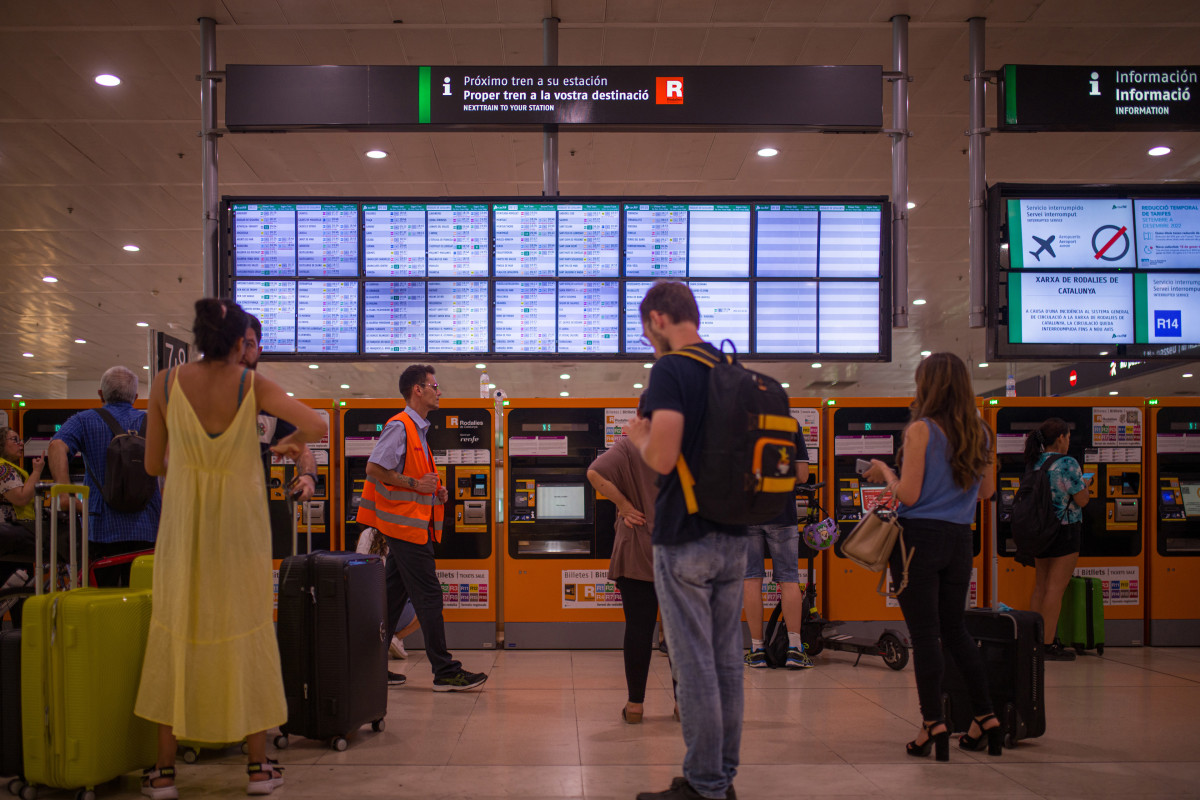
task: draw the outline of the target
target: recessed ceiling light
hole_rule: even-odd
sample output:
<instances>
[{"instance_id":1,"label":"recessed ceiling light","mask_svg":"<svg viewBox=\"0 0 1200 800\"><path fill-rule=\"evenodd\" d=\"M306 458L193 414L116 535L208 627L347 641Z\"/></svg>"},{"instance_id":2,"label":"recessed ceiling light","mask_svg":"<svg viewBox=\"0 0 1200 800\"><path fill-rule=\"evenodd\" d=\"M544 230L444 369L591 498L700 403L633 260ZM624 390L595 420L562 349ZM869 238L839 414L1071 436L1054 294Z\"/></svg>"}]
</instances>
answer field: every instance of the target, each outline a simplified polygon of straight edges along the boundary
<instances>
[{"instance_id":1,"label":"recessed ceiling light","mask_svg":"<svg viewBox=\"0 0 1200 800\"><path fill-rule=\"evenodd\" d=\"M33 358L34 354L31 352L24 352L22 355L27 358Z\"/></svg>"},{"instance_id":2,"label":"recessed ceiling light","mask_svg":"<svg viewBox=\"0 0 1200 800\"><path fill-rule=\"evenodd\" d=\"M906 205L907 209L912 210L910 209L915 209L916 205L914 202L908 201Z\"/></svg>"},{"instance_id":3,"label":"recessed ceiling light","mask_svg":"<svg viewBox=\"0 0 1200 800\"><path fill-rule=\"evenodd\" d=\"M1156 146L1148 149L1148 154L1155 157L1164 156L1169 154L1172 152L1170 147L1162 146Z\"/></svg>"},{"instance_id":4,"label":"recessed ceiling light","mask_svg":"<svg viewBox=\"0 0 1200 800\"><path fill-rule=\"evenodd\" d=\"M811 365L812 368L820 368L822 367L822 363L820 362L813 362Z\"/></svg>"},{"instance_id":5,"label":"recessed ceiling light","mask_svg":"<svg viewBox=\"0 0 1200 800\"><path fill-rule=\"evenodd\" d=\"M340 387L342 389L348 389L351 387L347 384L341 384Z\"/></svg>"},{"instance_id":6,"label":"recessed ceiling light","mask_svg":"<svg viewBox=\"0 0 1200 800\"><path fill-rule=\"evenodd\" d=\"M564 380L568 380L571 376L566 373L562 373L564 374L560 374L560 379Z\"/></svg>"},{"instance_id":7,"label":"recessed ceiling light","mask_svg":"<svg viewBox=\"0 0 1200 800\"><path fill-rule=\"evenodd\" d=\"M654 365L651 363L645 363L644 362L643 367L647 369L651 369Z\"/></svg>"},{"instance_id":8,"label":"recessed ceiling light","mask_svg":"<svg viewBox=\"0 0 1200 800\"><path fill-rule=\"evenodd\" d=\"M1115 396L1119 394L1119 392L1114 390L1115 391L1110 391L1109 394L1111 396Z\"/></svg>"},{"instance_id":9,"label":"recessed ceiling light","mask_svg":"<svg viewBox=\"0 0 1200 800\"><path fill-rule=\"evenodd\" d=\"M924 350L920 351L920 356L925 357L931 355L931 351L927 350Z\"/></svg>"},{"instance_id":10,"label":"recessed ceiling light","mask_svg":"<svg viewBox=\"0 0 1200 800\"><path fill-rule=\"evenodd\" d=\"M128 244L123 246L123 250L130 252L140 252L140 247L136 245L132 244Z\"/></svg>"},{"instance_id":11,"label":"recessed ceiling light","mask_svg":"<svg viewBox=\"0 0 1200 800\"><path fill-rule=\"evenodd\" d=\"M142 368L145 370L149 370L149 366L144 364Z\"/></svg>"},{"instance_id":12,"label":"recessed ceiling light","mask_svg":"<svg viewBox=\"0 0 1200 800\"><path fill-rule=\"evenodd\" d=\"M78 338L74 340L75 343L80 344L86 344L86 340L81 338Z\"/></svg>"},{"instance_id":13,"label":"recessed ceiling light","mask_svg":"<svg viewBox=\"0 0 1200 800\"><path fill-rule=\"evenodd\" d=\"M987 362L982 362L977 365L981 368L985 368L989 367L989 363Z\"/></svg>"},{"instance_id":14,"label":"recessed ceiling light","mask_svg":"<svg viewBox=\"0 0 1200 800\"><path fill-rule=\"evenodd\" d=\"M637 389L641 389L645 386L641 383L633 383L633 388Z\"/></svg>"},{"instance_id":15,"label":"recessed ceiling light","mask_svg":"<svg viewBox=\"0 0 1200 800\"><path fill-rule=\"evenodd\" d=\"M308 365L309 369L318 369L320 365L315 364L312 364Z\"/></svg>"},{"instance_id":16,"label":"recessed ceiling light","mask_svg":"<svg viewBox=\"0 0 1200 800\"><path fill-rule=\"evenodd\" d=\"M476 369L486 369L486 364L481 363L477 363L475 366Z\"/></svg>"},{"instance_id":17,"label":"recessed ceiling light","mask_svg":"<svg viewBox=\"0 0 1200 800\"><path fill-rule=\"evenodd\" d=\"M114 75L108 74L100 74L95 77L95 82L100 85L108 87L113 87L119 85L121 82L120 78Z\"/></svg>"},{"instance_id":18,"label":"recessed ceiling light","mask_svg":"<svg viewBox=\"0 0 1200 800\"><path fill-rule=\"evenodd\" d=\"M494 389L496 388L496 384L492 383L489 383L488 386L489 389Z\"/></svg>"},{"instance_id":19,"label":"recessed ceiling light","mask_svg":"<svg viewBox=\"0 0 1200 800\"><path fill-rule=\"evenodd\" d=\"M762 157L767 158L776 156L778 154L778 150L774 148L766 147L758 150L756 154Z\"/></svg>"},{"instance_id":20,"label":"recessed ceiling light","mask_svg":"<svg viewBox=\"0 0 1200 800\"><path fill-rule=\"evenodd\" d=\"M1001 245L1001 250L1005 250L1009 249L1009 245L1006 243L1002 244Z\"/></svg>"},{"instance_id":21,"label":"recessed ceiling light","mask_svg":"<svg viewBox=\"0 0 1200 800\"><path fill-rule=\"evenodd\" d=\"M374 150L366 151L365 155L369 158L376 159L381 159L386 158L389 154L385 151L379 150Z\"/></svg>"},{"instance_id":22,"label":"recessed ceiling light","mask_svg":"<svg viewBox=\"0 0 1200 800\"><path fill-rule=\"evenodd\" d=\"M1193 373L1188 372L1190 373L1183 373L1182 376L1184 378L1189 378L1193 377Z\"/></svg>"},{"instance_id":23,"label":"recessed ceiling light","mask_svg":"<svg viewBox=\"0 0 1200 800\"><path fill-rule=\"evenodd\" d=\"M567 397L569 396L569 392L565 391L560 392L560 397Z\"/></svg>"},{"instance_id":24,"label":"recessed ceiling light","mask_svg":"<svg viewBox=\"0 0 1200 800\"><path fill-rule=\"evenodd\" d=\"M790 383L784 382L786 383L781 383L781 387L786 389L790 387Z\"/></svg>"},{"instance_id":25,"label":"recessed ceiling light","mask_svg":"<svg viewBox=\"0 0 1200 800\"><path fill-rule=\"evenodd\" d=\"M1100 351L1099 355L1102 356L1106 356L1110 353L1107 351Z\"/></svg>"},{"instance_id":26,"label":"recessed ceiling light","mask_svg":"<svg viewBox=\"0 0 1200 800\"><path fill-rule=\"evenodd\" d=\"M292 392L286 392L286 395L289 397L294 397L294 393Z\"/></svg>"},{"instance_id":27,"label":"recessed ceiling light","mask_svg":"<svg viewBox=\"0 0 1200 800\"><path fill-rule=\"evenodd\" d=\"M149 323L142 321L140 321L135 324L139 327L149 327Z\"/></svg>"},{"instance_id":28,"label":"recessed ceiling light","mask_svg":"<svg viewBox=\"0 0 1200 800\"><path fill-rule=\"evenodd\" d=\"M50 283L54 283L58 282L58 278L53 276L48 275L43 277L43 282Z\"/></svg>"},{"instance_id":29,"label":"recessed ceiling light","mask_svg":"<svg viewBox=\"0 0 1200 800\"><path fill-rule=\"evenodd\" d=\"M919 298L912 301L912 305L918 306L925 305L927 301L921 298Z\"/></svg>"},{"instance_id":30,"label":"recessed ceiling light","mask_svg":"<svg viewBox=\"0 0 1200 800\"><path fill-rule=\"evenodd\" d=\"M23 396L22 394L18 393L14 393L13 396L15 398L22 398Z\"/></svg>"}]
</instances>

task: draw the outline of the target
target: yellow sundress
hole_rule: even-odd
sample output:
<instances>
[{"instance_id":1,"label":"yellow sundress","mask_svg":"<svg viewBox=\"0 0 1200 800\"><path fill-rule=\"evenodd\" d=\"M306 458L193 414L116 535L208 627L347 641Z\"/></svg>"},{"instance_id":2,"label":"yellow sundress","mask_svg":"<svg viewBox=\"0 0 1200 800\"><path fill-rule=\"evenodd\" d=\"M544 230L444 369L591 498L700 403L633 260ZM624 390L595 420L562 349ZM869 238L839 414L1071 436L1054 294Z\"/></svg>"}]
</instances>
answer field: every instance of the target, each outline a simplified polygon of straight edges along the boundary
<instances>
[{"instance_id":1,"label":"yellow sundress","mask_svg":"<svg viewBox=\"0 0 1200 800\"><path fill-rule=\"evenodd\" d=\"M207 434L177 379L166 395L169 457L153 571L153 611L135 714L143 718L172 726L177 737L204 742L237 742L247 735L285 723L287 715L277 642L273 622L273 586L270 524L257 428L253 376L250 372L249 387L229 428L215 438Z\"/></svg>"}]
</instances>

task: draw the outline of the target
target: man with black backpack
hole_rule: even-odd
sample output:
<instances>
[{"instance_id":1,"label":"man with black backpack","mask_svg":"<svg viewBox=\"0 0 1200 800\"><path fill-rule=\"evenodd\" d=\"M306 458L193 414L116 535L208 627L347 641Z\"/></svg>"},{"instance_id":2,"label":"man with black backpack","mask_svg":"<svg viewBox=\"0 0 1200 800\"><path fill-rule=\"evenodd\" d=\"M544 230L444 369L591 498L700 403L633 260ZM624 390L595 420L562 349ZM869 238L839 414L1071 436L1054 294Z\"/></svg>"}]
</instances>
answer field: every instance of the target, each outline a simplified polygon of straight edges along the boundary
<instances>
[{"instance_id":1,"label":"man with black backpack","mask_svg":"<svg viewBox=\"0 0 1200 800\"><path fill-rule=\"evenodd\" d=\"M741 610L747 543L747 523L768 521L782 510L785 497L794 497L795 422L788 413L786 395L775 381L744 369L699 337L699 308L689 288L681 282L658 281L648 290L639 308L644 335L658 359L651 372L645 399L646 418L637 418L626 431L648 465L660 475L652 540L655 582L671 655L686 751L682 773L665 791L639 793L639 800L682 800L736 798L732 784L739 760L743 712L743 678Z\"/></svg>"},{"instance_id":2,"label":"man with black backpack","mask_svg":"<svg viewBox=\"0 0 1200 800\"><path fill-rule=\"evenodd\" d=\"M55 483L70 483L69 458L75 453L81 453L85 467L84 483L89 487L89 559L94 560L153 548L156 539L161 505L161 497L157 479L145 472L144 461L146 411L133 408L138 386L137 376L125 366L113 366L101 376L99 395L104 406L80 412L68 419L50 442L46 457ZM110 586L128 586L129 569L127 565L97 573L98 584Z\"/></svg>"}]
</instances>

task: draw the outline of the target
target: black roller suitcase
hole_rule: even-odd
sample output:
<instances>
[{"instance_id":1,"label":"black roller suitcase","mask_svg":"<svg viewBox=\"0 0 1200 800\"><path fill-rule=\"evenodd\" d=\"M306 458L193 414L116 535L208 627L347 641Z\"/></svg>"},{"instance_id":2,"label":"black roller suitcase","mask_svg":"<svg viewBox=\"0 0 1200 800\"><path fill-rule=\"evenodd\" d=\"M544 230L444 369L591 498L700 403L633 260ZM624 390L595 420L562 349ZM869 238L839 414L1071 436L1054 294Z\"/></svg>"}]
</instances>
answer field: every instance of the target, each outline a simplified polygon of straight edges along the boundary
<instances>
[{"instance_id":1,"label":"black roller suitcase","mask_svg":"<svg viewBox=\"0 0 1200 800\"><path fill-rule=\"evenodd\" d=\"M1011 747L1021 740L1043 736L1046 727L1044 698L1043 623L1041 615L1034 612L1012 610L1000 612L985 608L968 610L965 617L968 630L979 646L984 660L994 712L1005 728L1005 746ZM965 680L949 653L945 652L945 671L943 689L947 720L953 732L967 732L972 718L972 710Z\"/></svg>"},{"instance_id":2,"label":"black roller suitcase","mask_svg":"<svg viewBox=\"0 0 1200 800\"><path fill-rule=\"evenodd\" d=\"M0 630L0 776L18 777L23 775L22 715L21 708L20 679L21 664L20 651L21 629Z\"/></svg>"},{"instance_id":3,"label":"black roller suitcase","mask_svg":"<svg viewBox=\"0 0 1200 800\"><path fill-rule=\"evenodd\" d=\"M377 731L383 731L387 705L387 650L390 639L387 622L384 562L378 555L319 552L285 558L280 567L277 632L289 718L276 739L277 747L286 747L289 734L328 741L334 749L345 750L347 736L368 722Z\"/></svg>"}]
</instances>

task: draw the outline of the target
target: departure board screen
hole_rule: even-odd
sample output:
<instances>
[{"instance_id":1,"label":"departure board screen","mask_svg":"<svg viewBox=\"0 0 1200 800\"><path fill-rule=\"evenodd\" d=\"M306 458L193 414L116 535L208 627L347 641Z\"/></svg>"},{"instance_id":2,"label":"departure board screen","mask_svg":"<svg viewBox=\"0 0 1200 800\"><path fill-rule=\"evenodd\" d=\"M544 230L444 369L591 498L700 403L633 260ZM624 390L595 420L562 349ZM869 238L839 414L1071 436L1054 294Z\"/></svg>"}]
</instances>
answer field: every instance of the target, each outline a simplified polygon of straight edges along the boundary
<instances>
[{"instance_id":1,"label":"departure board screen","mask_svg":"<svg viewBox=\"0 0 1200 800\"><path fill-rule=\"evenodd\" d=\"M558 284L558 353L605 353L614 354L619 352L620 308L620 284L616 281L563 281Z\"/></svg>"},{"instance_id":2,"label":"departure board screen","mask_svg":"<svg viewBox=\"0 0 1200 800\"><path fill-rule=\"evenodd\" d=\"M297 313L297 353L354 353L358 351L358 283L353 281L303 281L298 284L296 307Z\"/></svg>"},{"instance_id":3,"label":"departure board screen","mask_svg":"<svg viewBox=\"0 0 1200 800\"><path fill-rule=\"evenodd\" d=\"M294 204L235 203L232 208L233 245L236 256L236 276L295 276L297 243L296 236L296 212Z\"/></svg>"},{"instance_id":4,"label":"departure board screen","mask_svg":"<svg viewBox=\"0 0 1200 800\"><path fill-rule=\"evenodd\" d=\"M490 239L489 220L489 206L485 203L465 204L428 204L426 211L428 276L440 278L455 277L483 278L488 276Z\"/></svg>"},{"instance_id":5,"label":"departure board screen","mask_svg":"<svg viewBox=\"0 0 1200 800\"><path fill-rule=\"evenodd\" d=\"M426 351L426 284L422 282L369 282L364 284L364 353L374 354L389 353L422 353Z\"/></svg>"},{"instance_id":6,"label":"departure board screen","mask_svg":"<svg viewBox=\"0 0 1200 800\"><path fill-rule=\"evenodd\" d=\"M500 277L554 277L556 273L557 247L557 223L556 206L547 204L510 204L496 206L494 211L495 241L495 276Z\"/></svg>"},{"instance_id":7,"label":"departure board screen","mask_svg":"<svg viewBox=\"0 0 1200 800\"><path fill-rule=\"evenodd\" d=\"M552 353L556 351L556 312L557 302L556 283L552 281L497 281L495 285L495 352L508 352Z\"/></svg>"},{"instance_id":8,"label":"departure board screen","mask_svg":"<svg viewBox=\"0 0 1200 800\"><path fill-rule=\"evenodd\" d=\"M884 270L891 214L886 198L649 198L631 201L612 198L250 198L224 199L219 291L271 316L274 327L264 338L266 354L295 358L326 353L332 360L402 353L466 358L477 354L638 358L653 352L643 343L639 306L655 280L678 280L690 285L700 311L700 334L709 341L732 340L740 354L888 358L890 353L889 276ZM1174 279L1189 244L1174 225L1190 228L1194 215L1187 204L1138 207L1129 213L1156 221L1162 230L1161 281L1137 289L1164 321L1136 326L1138 338L1169 341L1176 326L1174 296L1194 297L1190 284ZM1182 309L1178 329L1191 331L1190 298Z\"/></svg>"},{"instance_id":9,"label":"departure board screen","mask_svg":"<svg viewBox=\"0 0 1200 800\"><path fill-rule=\"evenodd\" d=\"M558 277L617 277L619 273L620 239L620 214L618 204L563 204L558 206L558 250L557 271Z\"/></svg>"},{"instance_id":10,"label":"departure board screen","mask_svg":"<svg viewBox=\"0 0 1200 800\"><path fill-rule=\"evenodd\" d=\"M368 277L391 278L425 277L427 258L426 225L426 210L424 205L406 204L382 204L363 206L364 275Z\"/></svg>"},{"instance_id":11,"label":"departure board screen","mask_svg":"<svg viewBox=\"0 0 1200 800\"><path fill-rule=\"evenodd\" d=\"M234 282L234 300L246 311L256 316L260 321L262 328L261 344L264 353L293 353L296 349L296 319L297 285L295 281L259 281L239 280Z\"/></svg>"},{"instance_id":12,"label":"departure board screen","mask_svg":"<svg viewBox=\"0 0 1200 800\"><path fill-rule=\"evenodd\" d=\"M488 351L489 337L489 285L487 281L441 281L427 283L427 344L429 353L466 352L476 353Z\"/></svg>"},{"instance_id":13,"label":"departure board screen","mask_svg":"<svg viewBox=\"0 0 1200 800\"><path fill-rule=\"evenodd\" d=\"M332 203L316 204L297 204L296 209L297 272L300 277L353 277L358 275L358 204Z\"/></svg>"}]
</instances>

